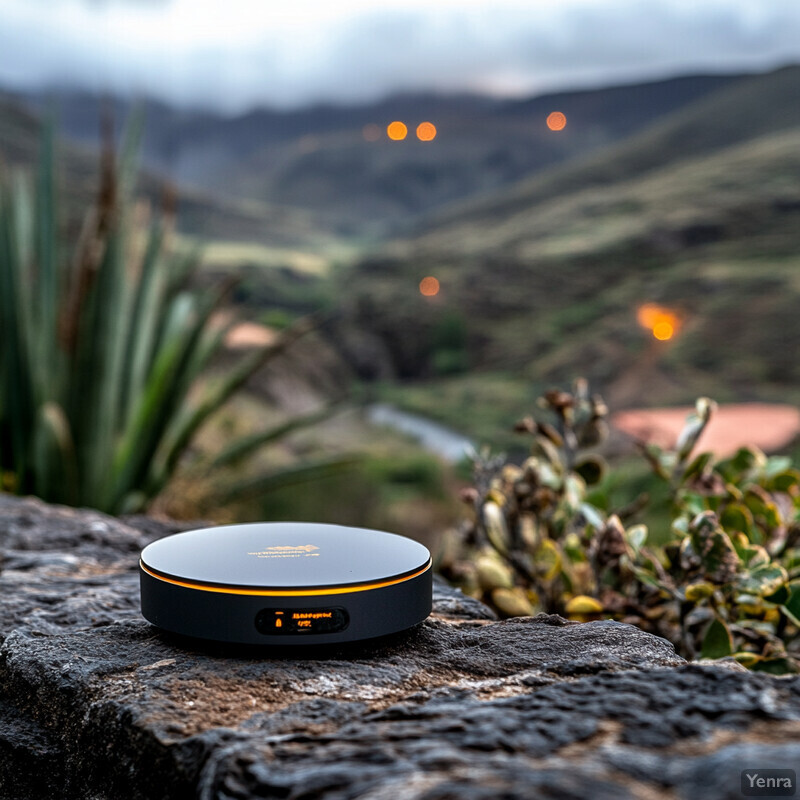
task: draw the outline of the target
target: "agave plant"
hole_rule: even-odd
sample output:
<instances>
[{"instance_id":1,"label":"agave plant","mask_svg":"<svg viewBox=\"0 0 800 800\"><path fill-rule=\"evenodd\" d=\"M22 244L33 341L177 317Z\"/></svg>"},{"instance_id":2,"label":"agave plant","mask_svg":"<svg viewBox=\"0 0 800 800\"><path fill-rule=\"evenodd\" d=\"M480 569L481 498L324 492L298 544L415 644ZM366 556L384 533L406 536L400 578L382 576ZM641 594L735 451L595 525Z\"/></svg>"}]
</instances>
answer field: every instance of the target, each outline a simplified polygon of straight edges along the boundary
<instances>
[{"instance_id":1,"label":"agave plant","mask_svg":"<svg viewBox=\"0 0 800 800\"><path fill-rule=\"evenodd\" d=\"M167 213L144 229L133 194L139 124L130 127L118 161L107 146L101 161L99 194L70 253L62 250L55 179L52 129L45 134L35 191L23 173L0 174L0 488L37 495L51 501L92 506L114 514L139 510L163 488L198 428L267 360L311 326L306 321L283 333L274 343L250 354L229 372L206 384L200 397L195 390L198 378L221 345L227 331L209 323L223 292L213 296L190 289L188 279L199 262L196 253L174 252L166 245L172 219Z\"/></svg>"}]
</instances>

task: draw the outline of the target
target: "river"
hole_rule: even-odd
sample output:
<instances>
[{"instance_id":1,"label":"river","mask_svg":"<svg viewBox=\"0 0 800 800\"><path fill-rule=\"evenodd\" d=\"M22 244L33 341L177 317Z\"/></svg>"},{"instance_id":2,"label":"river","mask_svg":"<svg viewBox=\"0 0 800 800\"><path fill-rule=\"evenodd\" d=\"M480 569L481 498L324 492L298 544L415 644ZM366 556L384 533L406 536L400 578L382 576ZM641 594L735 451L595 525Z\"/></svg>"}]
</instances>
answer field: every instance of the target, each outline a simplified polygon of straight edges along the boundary
<instances>
[{"instance_id":1,"label":"river","mask_svg":"<svg viewBox=\"0 0 800 800\"><path fill-rule=\"evenodd\" d=\"M422 447L450 462L455 463L464 458L466 452L474 448L474 443L468 438L457 432L424 417L401 410L389 404L379 403L367 406L366 415L370 423L391 428L417 440Z\"/></svg>"}]
</instances>

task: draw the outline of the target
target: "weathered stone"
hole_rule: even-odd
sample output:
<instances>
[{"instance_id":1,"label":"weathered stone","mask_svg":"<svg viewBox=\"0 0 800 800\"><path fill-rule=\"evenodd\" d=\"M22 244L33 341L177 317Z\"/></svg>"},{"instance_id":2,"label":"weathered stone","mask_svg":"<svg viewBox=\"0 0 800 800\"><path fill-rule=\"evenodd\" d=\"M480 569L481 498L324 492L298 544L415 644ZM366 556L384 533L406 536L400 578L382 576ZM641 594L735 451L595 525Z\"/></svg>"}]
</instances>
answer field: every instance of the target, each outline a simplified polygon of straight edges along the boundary
<instances>
[{"instance_id":1,"label":"weathered stone","mask_svg":"<svg viewBox=\"0 0 800 800\"><path fill-rule=\"evenodd\" d=\"M62 759L57 742L33 719L20 713L11 703L0 700L0 797L57 797L62 787L52 780L60 773Z\"/></svg>"},{"instance_id":2,"label":"weathered stone","mask_svg":"<svg viewBox=\"0 0 800 800\"><path fill-rule=\"evenodd\" d=\"M666 791L683 798L738 797L740 768L794 767L800 755L800 681L682 662L667 642L616 622L571 623L553 616L496 621L490 609L441 584L435 584L433 616L413 630L378 641L336 647L263 650L189 641L158 631L140 618L136 556L144 544L179 527L142 518L118 521L97 513L56 508L32 500L0 499L0 798L274 798L478 800L502 798L652 798Z\"/></svg>"}]
</instances>

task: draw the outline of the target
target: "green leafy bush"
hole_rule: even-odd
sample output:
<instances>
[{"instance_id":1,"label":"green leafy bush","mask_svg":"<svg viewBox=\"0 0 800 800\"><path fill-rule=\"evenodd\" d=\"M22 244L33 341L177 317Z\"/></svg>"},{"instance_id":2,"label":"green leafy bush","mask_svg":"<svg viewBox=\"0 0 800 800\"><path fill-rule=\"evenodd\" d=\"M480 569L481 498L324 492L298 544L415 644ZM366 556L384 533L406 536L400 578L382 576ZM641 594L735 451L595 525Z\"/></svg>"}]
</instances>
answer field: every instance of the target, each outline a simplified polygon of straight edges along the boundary
<instances>
[{"instance_id":1,"label":"green leafy bush","mask_svg":"<svg viewBox=\"0 0 800 800\"><path fill-rule=\"evenodd\" d=\"M797 671L800 654L800 472L784 457L767 457L755 448L742 449L731 458L718 460L710 453L691 455L716 406L711 400L700 398L673 450L641 445L656 478L669 486L672 513L656 537L643 524L630 524L644 505L643 497L611 514L589 501L608 468L602 459L586 452L605 438L607 409L601 398L589 395L585 382L579 381L573 393L552 391L539 401L552 417L548 422L524 419L516 429L533 437L531 456L519 467L485 453L475 459L475 487L463 492L474 513L462 531L446 537L439 568L446 576L508 617L539 612L557 613L581 620L603 617L629 622L670 640L686 658L732 656L749 668L781 673Z\"/></svg>"},{"instance_id":2,"label":"green leafy bush","mask_svg":"<svg viewBox=\"0 0 800 800\"><path fill-rule=\"evenodd\" d=\"M263 362L282 349L307 326L294 327L270 346L256 351L197 393L197 380L222 343L226 330L209 325L211 316L223 293L213 296L188 289L188 279L198 263L193 254L168 252L169 217L154 221L147 232L139 222L143 206L132 200L137 132L132 128L118 164L110 148L103 154L98 197L69 253L63 250L54 171L52 132L47 133L34 192L23 174L0 175L0 488L69 504L91 506L113 513L138 511L164 486L197 430Z\"/></svg>"}]
</instances>

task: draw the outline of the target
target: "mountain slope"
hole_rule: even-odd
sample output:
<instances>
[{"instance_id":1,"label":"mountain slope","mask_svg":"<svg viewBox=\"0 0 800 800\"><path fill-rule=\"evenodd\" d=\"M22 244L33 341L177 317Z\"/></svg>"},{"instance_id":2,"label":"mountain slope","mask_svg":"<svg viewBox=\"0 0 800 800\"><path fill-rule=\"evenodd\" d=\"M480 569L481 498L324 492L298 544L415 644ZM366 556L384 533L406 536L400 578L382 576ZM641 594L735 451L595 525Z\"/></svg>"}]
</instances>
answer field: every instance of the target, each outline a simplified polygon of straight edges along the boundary
<instances>
[{"instance_id":1,"label":"mountain slope","mask_svg":"<svg viewBox=\"0 0 800 800\"><path fill-rule=\"evenodd\" d=\"M315 132L294 141L264 145L232 173L231 184L239 194L271 198L283 197L286 202L324 212L350 232L366 230L379 234L405 229L424 215L450 203L514 183L522 177L606 145L701 97L739 80L731 76L701 76L639 85L545 96L522 102L495 102L473 98L402 98L356 112L349 127ZM404 142L391 142L383 135L375 142L364 142L361 124L370 123L381 129L394 118L409 123L409 136ZM438 127L435 141L425 143L415 140L414 125L428 119ZM555 134L544 125L548 112L561 109L569 120L565 130Z\"/></svg>"},{"instance_id":2,"label":"mountain slope","mask_svg":"<svg viewBox=\"0 0 800 800\"><path fill-rule=\"evenodd\" d=\"M287 113L262 108L231 118L207 112L182 112L151 101L145 104L148 122L144 147L148 163L182 183L189 183L233 197L246 197L310 209L348 233L358 235L397 230L433 208L514 182L524 176L609 144L698 99L741 80L742 76L698 76L587 91L564 92L516 102L464 95L401 95L367 105L342 107L324 105ZM95 142L102 102L97 96L63 92L57 99L66 134L85 142ZM410 135L404 142L389 142L381 131L395 118L407 122ZM433 142L419 143L414 134L415 125L424 120L434 121L439 133ZM555 135L544 125L548 112L561 109L570 120L565 130ZM107 105L119 120L128 112L126 104L112 100ZM364 141L363 128L373 125L377 141ZM43 96L29 96L28 101L41 108Z\"/></svg>"},{"instance_id":3,"label":"mountain slope","mask_svg":"<svg viewBox=\"0 0 800 800\"><path fill-rule=\"evenodd\" d=\"M661 401L688 400L695 391L715 391L723 398L787 393L800 382L800 367L792 355L800 346L800 319L794 310L800 300L800 106L791 104L800 72L795 68L753 80L749 86L731 87L582 163L575 161L528 180L497 196L454 211L418 236L392 242L361 263L349 282L354 288L348 313L389 351L398 374L409 378L434 373L443 365L466 364L473 369L510 369L517 375L557 382L585 373L607 390L626 376L626 402L647 402L648 387L667 386L672 394ZM636 309L647 301L672 307L681 321L679 336L662 347L637 325ZM438 277L441 289L436 298L421 298L416 283L428 274ZM660 369L662 381L638 373L645 362ZM460 329L460 343L446 332Z\"/></svg>"},{"instance_id":4,"label":"mountain slope","mask_svg":"<svg viewBox=\"0 0 800 800\"><path fill-rule=\"evenodd\" d=\"M448 210L428 222L418 244L432 250L441 249L451 254L459 236L458 227L468 228L474 233L492 226L499 221L506 222L517 213L524 214L553 198L590 187L602 187L693 156L701 156L764 135L800 126L800 66L793 66L736 82L675 112L662 121L616 145L521 181L509 189L490 197L477 198L466 204Z\"/></svg>"}]
</instances>

